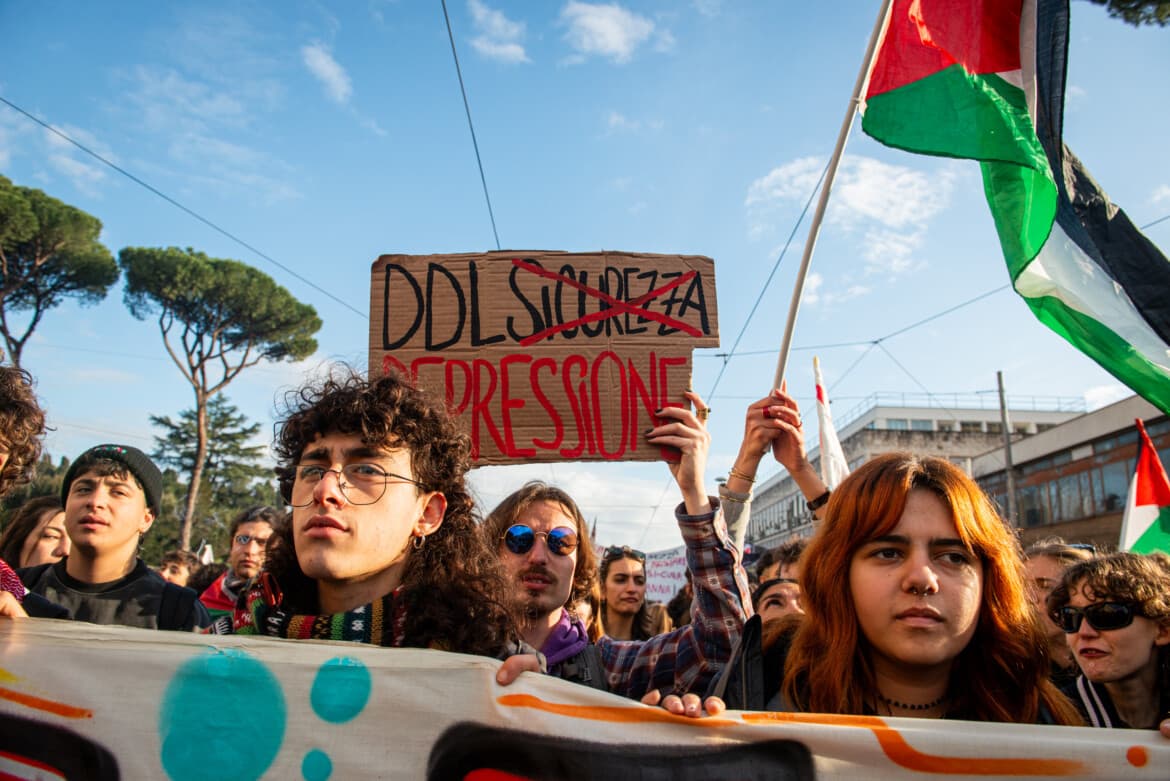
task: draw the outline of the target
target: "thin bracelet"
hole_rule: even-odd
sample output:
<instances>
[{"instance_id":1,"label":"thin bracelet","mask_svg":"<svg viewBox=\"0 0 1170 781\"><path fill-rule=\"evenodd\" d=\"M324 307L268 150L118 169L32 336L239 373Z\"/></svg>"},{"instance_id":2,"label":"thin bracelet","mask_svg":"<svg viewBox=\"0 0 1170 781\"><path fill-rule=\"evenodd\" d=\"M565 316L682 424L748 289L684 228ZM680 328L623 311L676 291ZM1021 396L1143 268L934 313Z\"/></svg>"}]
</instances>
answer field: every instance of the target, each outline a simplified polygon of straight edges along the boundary
<instances>
[{"instance_id":1,"label":"thin bracelet","mask_svg":"<svg viewBox=\"0 0 1170 781\"><path fill-rule=\"evenodd\" d=\"M745 498L738 498L726 493L720 496L721 500L729 501L731 502L745 504L749 501L751 497Z\"/></svg>"},{"instance_id":2,"label":"thin bracelet","mask_svg":"<svg viewBox=\"0 0 1170 781\"><path fill-rule=\"evenodd\" d=\"M729 471L729 477L736 477L748 483L754 484L755 480L755 476L750 476L743 472L732 466Z\"/></svg>"}]
</instances>

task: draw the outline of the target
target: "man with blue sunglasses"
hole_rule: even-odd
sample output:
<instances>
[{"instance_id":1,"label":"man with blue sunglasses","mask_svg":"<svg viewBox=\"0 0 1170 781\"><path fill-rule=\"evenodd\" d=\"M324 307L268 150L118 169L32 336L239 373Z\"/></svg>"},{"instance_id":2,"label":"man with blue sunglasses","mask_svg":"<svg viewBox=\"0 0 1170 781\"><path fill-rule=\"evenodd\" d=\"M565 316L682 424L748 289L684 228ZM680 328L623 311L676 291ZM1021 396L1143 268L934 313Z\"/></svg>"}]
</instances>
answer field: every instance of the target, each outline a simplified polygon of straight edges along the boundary
<instances>
[{"instance_id":1,"label":"man with blue sunglasses","mask_svg":"<svg viewBox=\"0 0 1170 781\"><path fill-rule=\"evenodd\" d=\"M505 499L488 517L483 526L489 544L498 551L516 598L516 616L524 641L544 654L549 674L635 699L660 688L678 692L702 690L721 668L740 638L749 591L738 550L728 535L717 500L707 496L702 481L710 439L705 424L705 406L696 394L686 393L698 412L672 406L657 412L662 423L644 434L651 444L678 449L682 458L669 466L684 498L675 515L687 547L687 561L695 590L691 625L641 641L618 641L603 636L593 643L576 607L585 602L596 587L597 558L587 534L585 521L575 502L565 491L539 482L529 483Z\"/></svg>"}]
</instances>

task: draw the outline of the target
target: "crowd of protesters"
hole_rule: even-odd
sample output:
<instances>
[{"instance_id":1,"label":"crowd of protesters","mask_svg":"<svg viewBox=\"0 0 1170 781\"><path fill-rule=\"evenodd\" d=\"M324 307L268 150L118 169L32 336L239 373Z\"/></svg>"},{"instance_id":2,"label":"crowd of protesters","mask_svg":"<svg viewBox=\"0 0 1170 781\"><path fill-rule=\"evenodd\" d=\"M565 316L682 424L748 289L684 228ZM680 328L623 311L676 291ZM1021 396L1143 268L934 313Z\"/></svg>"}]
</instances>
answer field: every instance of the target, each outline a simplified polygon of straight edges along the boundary
<instances>
[{"instance_id":1,"label":"crowd of protesters","mask_svg":"<svg viewBox=\"0 0 1170 781\"><path fill-rule=\"evenodd\" d=\"M466 485L470 446L445 404L393 374L371 380L345 368L289 394L275 444L279 485L286 507L242 507L230 524L227 562L212 565L185 551L172 551L153 569L139 557L140 542L158 516L163 476L147 454L124 444L97 444L70 463L59 497L38 497L13 512L0 539L0 617L54 618L143 628L353 642L484 655L503 660L496 679L506 685L525 672L548 674L695 717L730 708L1162 730L1170 738L1170 557L1111 553L1049 539L1023 551L1013 528L970 477L945 459L902 453L877 455L829 491L807 459L799 407L782 389L748 407L739 455L715 497L705 492L709 409L697 394L686 392L690 407L665 407L645 438L678 454L668 465L680 495L675 515L686 552L686 586L669 606L646 601L646 555L628 547L595 548L576 500L562 489L538 481L521 486L494 508L477 507ZM760 557L749 573L742 554L757 468L768 452L793 476L818 524L811 540L792 540ZM0 366L0 496L30 478L46 422L27 372Z\"/></svg>"}]
</instances>

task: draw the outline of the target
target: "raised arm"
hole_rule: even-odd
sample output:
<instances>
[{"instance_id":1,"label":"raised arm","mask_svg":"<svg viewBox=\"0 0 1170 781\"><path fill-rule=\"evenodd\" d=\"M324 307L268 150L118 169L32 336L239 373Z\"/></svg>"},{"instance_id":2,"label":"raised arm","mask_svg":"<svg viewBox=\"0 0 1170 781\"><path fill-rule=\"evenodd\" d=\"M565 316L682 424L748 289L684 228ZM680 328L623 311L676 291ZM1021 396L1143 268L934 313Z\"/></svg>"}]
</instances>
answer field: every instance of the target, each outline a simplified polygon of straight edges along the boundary
<instances>
[{"instance_id":1,"label":"raised arm","mask_svg":"<svg viewBox=\"0 0 1170 781\"><path fill-rule=\"evenodd\" d=\"M677 691L702 691L727 660L739 639L746 616L745 606L750 604L750 592L740 559L740 552L729 537L718 500L705 495L703 476L710 440L703 417L682 408L668 408L658 413L665 422L646 434L650 442L677 448L683 453L679 463L670 465L684 500L674 511L686 548L687 564L693 584L692 623L643 642L633 641L620 642L603 637L598 644L606 674L607 687L612 692L637 699L652 689L665 688ZM695 393L686 394L699 411L708 408Z\"/></svg>"}]
</instances>

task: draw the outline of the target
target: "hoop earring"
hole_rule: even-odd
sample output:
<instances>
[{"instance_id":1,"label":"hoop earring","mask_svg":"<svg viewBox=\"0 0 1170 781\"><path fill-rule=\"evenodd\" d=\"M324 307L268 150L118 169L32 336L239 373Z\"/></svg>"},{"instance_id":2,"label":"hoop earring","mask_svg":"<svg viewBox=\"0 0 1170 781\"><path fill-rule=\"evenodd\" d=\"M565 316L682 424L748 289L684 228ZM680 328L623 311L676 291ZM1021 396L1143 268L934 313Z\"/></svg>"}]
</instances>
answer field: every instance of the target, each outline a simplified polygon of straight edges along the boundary
<instances>
[{"instance_id":1,"label":"hoop earring","mask_svg":"<svg viewBox=\"0 0 1170 781\"><path fill-rule=\"evenodd\" d=\"M415 535L412 539L412 545L415 551L420 550L424 547L426 536L421 534Z\"/></svg>"}]
</instances>

